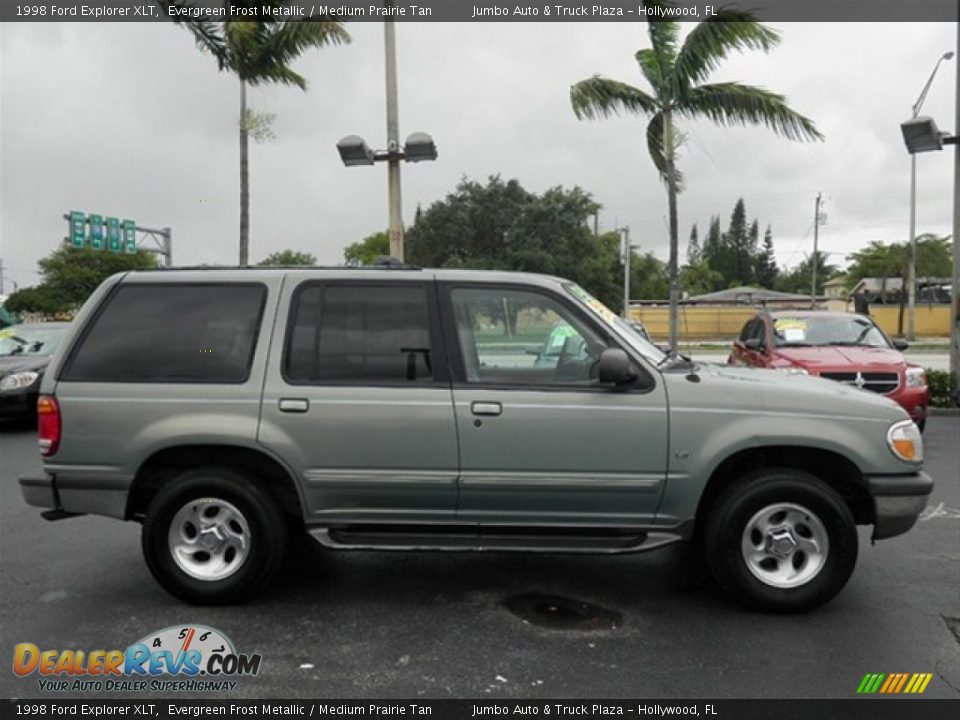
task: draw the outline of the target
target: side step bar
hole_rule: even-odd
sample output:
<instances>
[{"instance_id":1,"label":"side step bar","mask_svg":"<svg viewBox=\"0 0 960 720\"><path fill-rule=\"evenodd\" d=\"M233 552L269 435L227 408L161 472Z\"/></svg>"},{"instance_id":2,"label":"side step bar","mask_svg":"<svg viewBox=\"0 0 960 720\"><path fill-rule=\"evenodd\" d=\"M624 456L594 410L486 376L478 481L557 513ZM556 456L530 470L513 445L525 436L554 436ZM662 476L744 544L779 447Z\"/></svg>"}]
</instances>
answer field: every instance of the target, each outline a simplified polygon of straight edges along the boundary
<instances>
[{"instance_id":1,"label":"side step bar","mask_svg":"<svg viewBox=\"0 0 960 720\"><path fill-rule=\"evenodd\" d=\"M406 526L402 525L382 526L364 525L315 528L309 531L312 537L324 547L339 550L470 551L504 551L601 554L621 554L647 551L677 542L683 539L679 533L658 531L557 528L450 526Z\"/></svg>"}]
</instances>

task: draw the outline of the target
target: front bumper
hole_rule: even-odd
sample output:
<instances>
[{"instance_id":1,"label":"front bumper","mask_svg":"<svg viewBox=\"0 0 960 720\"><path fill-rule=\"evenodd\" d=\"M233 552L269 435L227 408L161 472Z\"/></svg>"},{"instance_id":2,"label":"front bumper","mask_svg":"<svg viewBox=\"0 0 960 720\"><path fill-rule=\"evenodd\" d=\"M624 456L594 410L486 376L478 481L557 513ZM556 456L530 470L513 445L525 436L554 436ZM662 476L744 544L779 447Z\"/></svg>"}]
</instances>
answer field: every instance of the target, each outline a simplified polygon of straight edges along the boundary
<instances>
[{"instance_id":1,"label":"front bumper","mask_svg":"<svg viewBox=\"0 0 960 720\"><path fill-rule=\"evenodd\" d=\"M896 392L887 396L902 406L915 422L921 420L926 417L930 396L929 389L926 385L922 387L902 387Z\"/></svg>"},{"instance_id":2,"label":"front bumper","mask_svg":"<svg viewBox=\"0 0 960 720\"><path fill-rule=\"evenodd\" d=\"M869 492L873 500L875 513L873 540L889 538L905 533L914 526L920 514L925 508L935 483L927 473L920 471L910 475L866 476L866 480Z\"/></svg>"},{"instance_id":3,"label":"front bumper","mask_svg":"<svg viewBox=\"0 0 960 720\"><path fill-rule=\"evenodd\" d=\"M35 385L29 388L25 388L18 390L0 392L0 419L19 418L29 417L35 412L38 393Z\"/></svg>"}]
</instances>

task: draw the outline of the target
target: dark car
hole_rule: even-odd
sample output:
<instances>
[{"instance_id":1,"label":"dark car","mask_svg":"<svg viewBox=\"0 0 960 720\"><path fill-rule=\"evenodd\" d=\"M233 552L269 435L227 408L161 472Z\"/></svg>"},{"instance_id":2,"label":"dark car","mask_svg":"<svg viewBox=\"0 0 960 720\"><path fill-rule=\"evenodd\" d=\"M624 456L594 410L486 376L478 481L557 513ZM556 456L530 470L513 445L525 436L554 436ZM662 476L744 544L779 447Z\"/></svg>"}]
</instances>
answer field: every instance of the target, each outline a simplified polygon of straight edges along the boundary
<instances>
[{"instance_id":1,"label":"dark car","mask_svg":"<svg viewBox=\"0 0 960 720\"><path fill-rule=\"evenodd\" d=\"M780 311L759 314L745 325L740 336L734 343L728 362L732 364L796 371L841 382L885 396L901 405L923 431L930 398L924 368L907 362L901 351L907 349L907 342L890 340L868 315L841 312L807 311Z\"/></svg>"},{"instance_id":2,"label":"dark car","mask_svg":"<svg viewBox=\"0 0 960 720\"><path fill-rule=\"evenodd\" d=\"M34 417L36 413L36 403L41 380L53 354L65 336L70 323L39 323L13 325L0 330L0 419Z\"/></svg>"}]
</instances>

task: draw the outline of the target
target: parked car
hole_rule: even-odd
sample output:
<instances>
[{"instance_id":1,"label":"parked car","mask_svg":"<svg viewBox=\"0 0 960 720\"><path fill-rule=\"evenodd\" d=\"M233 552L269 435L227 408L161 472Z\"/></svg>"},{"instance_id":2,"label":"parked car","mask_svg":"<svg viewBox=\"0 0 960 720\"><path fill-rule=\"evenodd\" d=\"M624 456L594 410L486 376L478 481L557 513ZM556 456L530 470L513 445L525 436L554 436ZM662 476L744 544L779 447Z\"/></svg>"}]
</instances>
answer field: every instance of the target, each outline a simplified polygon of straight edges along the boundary
<instances>
[{"instance_id":1,"label":"parked car","mask_svg":"<svg viewBox=\"0 0 960 720\"><path fill-rule=\"evenodd\" d=\"M70 323L38 323L34 324L19 324L0 329L0 419L36 417L37 399L42 378L53 354L66 334Z\"/></svg>"},{"instance_id":2,"label":"parked car","mask_svg":"<svg viewBox=\"0 0 960 720\"><path fill-rule=\"evenodd\" d=\"M934 481L922 471L923 439L903 409L880 396L816 379L692 362L657 349L580 287L558 278L516 273L421 269L395 266L377 269L263 268L151 271L112 276L89 298L43 379L39 407L39 444L45 468L19 479L24 498L52 521L87 512L142 523L142 548L149 570L168 592L191 603L241 602L268 583L282 562L290 528L305 532L330 549L459 550L624 553L688 541L701 550L715 577L733 596L755 607L806 610L829 600L847 583L858 555L858 524L873 525L874 540L909 531L925 506ZM569 326L584 350L551 366L539 366L521 349L504 353L504 336L547 339L561 321Z\"/></svg>"},{"instance_id":3,"label":"parked car","mask_svg":"<svg viewBox=\"0 0 960 720\"><path fill-rule=\"evenodd\" d=\"M761 312L745 325L728 358L728 364L788 370L823 377L884 396L900 404L923 432L929 401L929 394L924 369L907 361L902 353L909 345L903 341L891 341L869 316L849 313L816 311L797 311Z\"/></svg>"}]
</instances>

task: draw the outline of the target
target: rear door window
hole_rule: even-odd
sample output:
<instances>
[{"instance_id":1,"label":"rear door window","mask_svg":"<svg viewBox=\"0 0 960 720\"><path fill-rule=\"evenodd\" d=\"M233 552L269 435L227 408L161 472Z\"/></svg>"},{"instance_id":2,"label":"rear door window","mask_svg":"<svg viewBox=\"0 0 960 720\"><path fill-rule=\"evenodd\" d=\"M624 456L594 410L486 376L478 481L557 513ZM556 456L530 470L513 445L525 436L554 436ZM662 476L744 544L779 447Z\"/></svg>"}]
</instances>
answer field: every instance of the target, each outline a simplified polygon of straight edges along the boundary
<instances>
[{"instance_id":1,"label":"rear door window","mask_svg":"<svg viewBox=\"0 0 960 720\"><path fill-rule=\"evenodd\" d=\"M61 381L171 383L243 383L248 379L266 296L266 287L260 284L130 284L120 285L110 296L105 307L97 314L72 353L60 375Z\"/></svg>"},{"instance_id":2,"label":"rear door window","mask_svg":"<svg viewBox=\"0 0 960 720\"><path fill-rule=\"evenodd\" d=\"M284 365L284 374L288 382L295 384L350 383L369 384L400 384L433 382L435 378L435 360L431 339L430 305L426 286L422 284L389 285L375 283L367 284L311 284L303 286L294 297Z\"/></svg>"}]
</instances>

